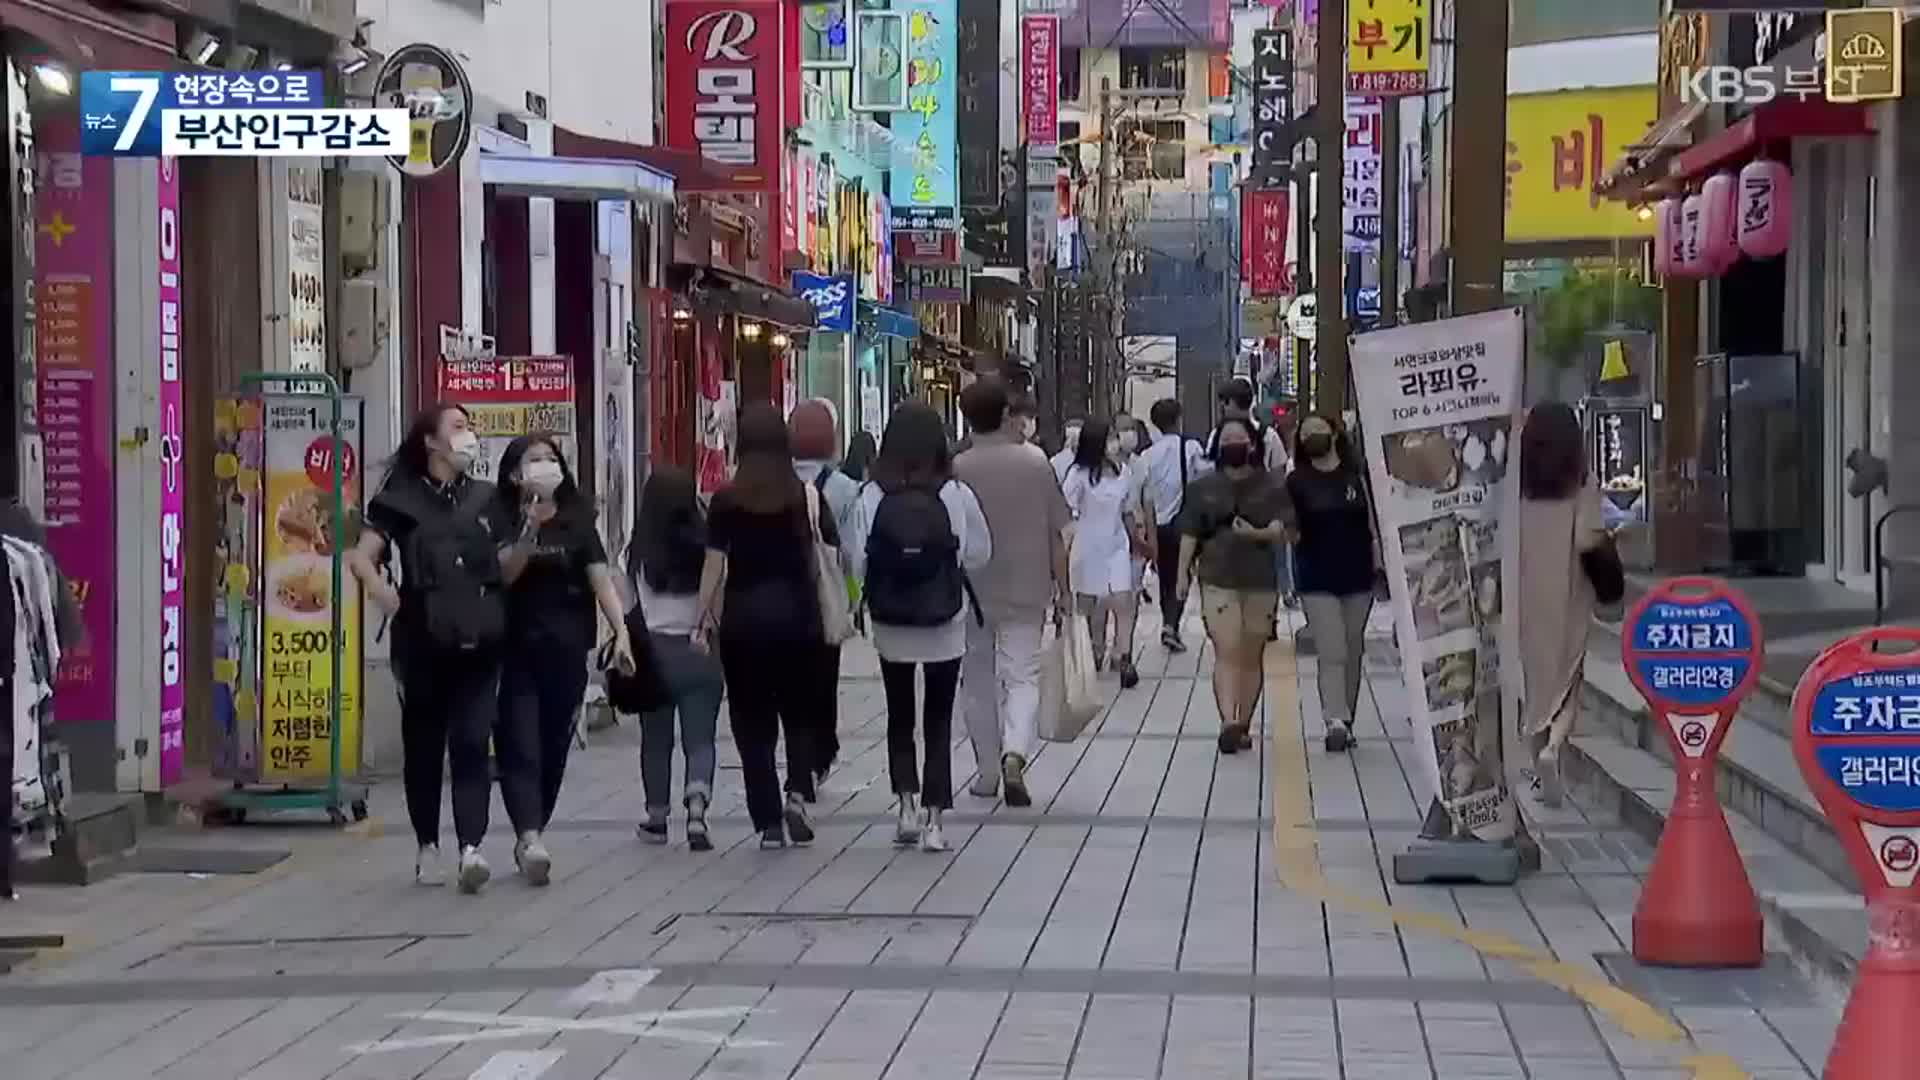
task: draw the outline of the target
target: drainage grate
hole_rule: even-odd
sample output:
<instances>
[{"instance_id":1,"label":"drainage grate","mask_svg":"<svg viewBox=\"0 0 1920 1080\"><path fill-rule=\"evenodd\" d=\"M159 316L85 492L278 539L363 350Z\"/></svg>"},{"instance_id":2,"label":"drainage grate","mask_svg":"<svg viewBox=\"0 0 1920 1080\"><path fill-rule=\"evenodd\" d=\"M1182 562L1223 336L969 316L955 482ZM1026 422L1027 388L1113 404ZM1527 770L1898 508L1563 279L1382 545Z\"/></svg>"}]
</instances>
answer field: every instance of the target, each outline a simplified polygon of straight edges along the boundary
<instances>
[{"instance_id":1,"label":"drainage grate","mask_svg":"<svg viewBox=\"0 0 1920 1080\"><path fill-rule=\"evenodd\" d=\"M202 939L186 942L132 965L145 976L170 976L191 977L258 974L265 972L313 974L344 970L359 964L389 958L429 938L465 937L465 934L405 934L397 935L349 935L334 937L295 937L247 939Z\"/></svg>"},{"instance_id":2,"label":"drainage grate","mask_svg":"<svg viewBox=\"0 0 1920 1080\"><path fill-rule=\"evenodd\" d=\"M1822 1003L1813 987L1782 953L1766 953L1761 967L1753 969L1706 969L1642 966L1628 953L1594 953L1596 959L1619 986L1669 1009L1687 1007L1741 1006L1753 1008L1811 1007Z\"/></svg>"}]
</instances>

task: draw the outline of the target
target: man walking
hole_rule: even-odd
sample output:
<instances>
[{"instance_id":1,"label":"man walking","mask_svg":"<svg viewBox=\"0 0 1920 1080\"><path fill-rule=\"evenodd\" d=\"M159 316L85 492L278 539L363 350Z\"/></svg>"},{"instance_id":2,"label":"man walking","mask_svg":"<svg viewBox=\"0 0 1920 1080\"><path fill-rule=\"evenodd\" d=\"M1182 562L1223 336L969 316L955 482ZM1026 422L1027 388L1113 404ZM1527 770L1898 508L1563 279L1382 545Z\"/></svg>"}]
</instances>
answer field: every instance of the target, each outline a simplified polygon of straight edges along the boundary
<instances>
[{"instance_id":1,"label":"man walking","mask_svg":"<svg viewBox=\"0 0 1920 1080\"><path fill-rule=\"evenodd\" d=\"M1151 446L1140 457L1145 501L1155 523L1156 572L1159 584L1159 605L1163 621L1161 642L1172 654L1186 651L1180 630L1185 598L1178 590L1180 535L1176 522L1184 503L1185 491L1191 480L1211 470L1199 441L1187 438L1181 430L1182 409L1176 399L1168 398L1154 403L1148 416L1157 433Z\"/></svg>"},{"instance_id":2,"label":"man walking","mask_svg":"<svg viewBox=\"0 0 1920 1080\"><path fill-rule=\"evenodd\" d=\"M954 475L972 488L987 520L992 540L992 560L972 577L985 625L970 628L962 668L962 704L980 772L971 793L992 797L1004 779L1007 806L1030 806L1025 770L1035 748L1040 691L1041 640L1050 602L1062 611L1071 611L1064 532L1069 522L1066 504L1047 461L1008 429L1009 400L1006 384L995 376L978 380L962 393L960 406L974 434L974 445L954 459Z\"/></svg>"}]
</instances>

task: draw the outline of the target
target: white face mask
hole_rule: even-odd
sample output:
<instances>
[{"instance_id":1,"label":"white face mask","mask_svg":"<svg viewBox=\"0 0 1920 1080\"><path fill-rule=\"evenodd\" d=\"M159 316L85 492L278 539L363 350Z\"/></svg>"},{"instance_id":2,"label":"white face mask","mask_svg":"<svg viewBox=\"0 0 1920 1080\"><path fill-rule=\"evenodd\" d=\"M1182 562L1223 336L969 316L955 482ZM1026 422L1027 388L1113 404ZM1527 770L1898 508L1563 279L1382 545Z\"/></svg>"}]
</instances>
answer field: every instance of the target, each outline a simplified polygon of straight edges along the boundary
<instances>
[{"instance_id":1,"label":"white face mask","mask_svg":"<svg viewBox=\"0 0 1920 1080\"><path fill-rule=\"evenodd\" d=\"M1120 441L1122 450L1130 453L1138 449L1138 431L1129 430L1120 433Z\"/></svg>"},{"instance_id":2,"label":"white face mask","mask_svg":"<svg viewBox=\"0 0 1920 1080\"><path fill-rule=\"evenodd\" d=\"M553 494L564 480L564 472L559 462L554 460L541 460L524 463L519 470L519 483L525 489L545 497Z\"/></svg>"},{"instance_id":3,"label":"white face mask","mask_svg":"<svg viewBox=\"0 0 1920 1080\"><path fill-rule=\"evenodd\" d=\"M1109 439L1106 445L1106 450L1107 456L1111 459L1118 460L1120 456L1122 448L1122 443L1118 436Z\"/></svg>"},{"instance_id":4,"label":"white face mask","mask_svg":"<svg viewBox=\"0 0 1920 1080\"><path fill-rule=\"evenodd\" d=\"M462 431L450 437L448 455L451 461L460 472L467 472L478 458L480 447L479 437L471 431Z\"/></svg>"}]
</instances>

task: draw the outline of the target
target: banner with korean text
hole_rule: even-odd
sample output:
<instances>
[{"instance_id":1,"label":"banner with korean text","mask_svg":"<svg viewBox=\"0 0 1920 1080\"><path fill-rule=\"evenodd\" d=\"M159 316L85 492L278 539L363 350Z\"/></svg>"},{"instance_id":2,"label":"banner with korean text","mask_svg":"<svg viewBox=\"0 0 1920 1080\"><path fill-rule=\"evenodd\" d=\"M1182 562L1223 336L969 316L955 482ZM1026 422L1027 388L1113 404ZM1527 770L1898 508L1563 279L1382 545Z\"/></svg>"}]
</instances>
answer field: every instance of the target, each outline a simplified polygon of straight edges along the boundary
<instances>
[{"instance_id":1,"label":"banner with korean text","mask_svg":"<svg viewBox=\"0 0 1920 1080\"><path fill-rule=\"evenodd\" d=\"M1345 101L1345 148L1343 158L1343 250L1350 253L1379 251L1382 223L1382 103L1379 99L1350 98Z\"/></svg>"},{"instance_id":2,"label":"banner with korean text","mask_svg":"<svg viewBox=\"0 0 1920 1080\"><path fill-rule=\"evenodd\" d=\"M955 0L906 0L894 9L906 14L906 52L901 59L907 71L907 108L892 114L890 128L893 138L890 190L893 202L894 229L928 228L951 229L957 227L957 13Z\"/></svg>"},{"instance_id":3,"label":"banner with korean text","mask_svg":"<svg viewBox=\"0 0 1920 1080\"><path fill-rule=\"evenodd\" d=\"M185 490L184 461L185 407L182 365L180 186L176 159L162 156L157 162L159 377L158 387L160 488L158 551L161 572L159 644L160 695L158 725L158 783L163 787L179 782L185 774L184 727L184 596Z\"/></svg>"},{"instance_id":4,"label":"banner with korean text","mask_svg":"<svg viewBox=\"0 0 1920 1080\"><path fill-rule=\"evenodd\" d=\"M1501 842L1514 836L1516 816L1502 750L1519 758L1508 733L1516 730L1521 686L1512 598L1517 578L1518 476L1514 468L1524 369L1524 315L1518 309L1503 310L1357 335L1352 341L1351 368L1368 463L1416 747L1428 785L1450 819L1449 838Z\"/></svg>"},{"instance_id":5,"label":"banner with korean text","mask_svg":"<svg viewBox=\"0 0 1920 1080\"><path fill-rule=\"evenodd\" d=\"M781 83L782 42L780 5L772 0L670 0L665 6L665 146L698 152L713 166L709 171L727 179L732 189L778 194L782 162Z\"/></svg>"},{"instance_id":6,"label":"banner with korean text","mask_svg":"<svg viewBox=\"0 0 1920 1080\"><path fill-rule=\"evenodd\" d=\"M497 483L496 468L507 446L518 436L537 433L553 434L568 462L576 462L576 406L573 361L565 356L506 356L460 360L441 359L438 371L438 400L460 403L468 410L473 431L480 437L482 452L470 471L474 477Z\"/></svg>"},{"instance_id":7,"label":"banner with korean text","mask_svg":"<svg viewBox=\"0 0 1920 1080\"><path fill-rule=\"evenodd\" d=\"M1418 95L1428 90L1430 56L1433 39L1432 17L1435 5L1426 0L1349 0L1347 46L1348 61L1347 92L1375 96Z\"/></svg>"},{"instance_id":8,"label":"banner with korean text","mask_svg":"<svg viewBox=\"0 0 1920 1080\"><path fill-rule=\"evenodd\" d=\"M1290 220L1289 189L1259 190L1248 188L1242 192L1242 278L1247 284L1250 295L1259 298L1270 298L1289 292L1286 270L1287 243Z\"/></svg>"}]
</instances>

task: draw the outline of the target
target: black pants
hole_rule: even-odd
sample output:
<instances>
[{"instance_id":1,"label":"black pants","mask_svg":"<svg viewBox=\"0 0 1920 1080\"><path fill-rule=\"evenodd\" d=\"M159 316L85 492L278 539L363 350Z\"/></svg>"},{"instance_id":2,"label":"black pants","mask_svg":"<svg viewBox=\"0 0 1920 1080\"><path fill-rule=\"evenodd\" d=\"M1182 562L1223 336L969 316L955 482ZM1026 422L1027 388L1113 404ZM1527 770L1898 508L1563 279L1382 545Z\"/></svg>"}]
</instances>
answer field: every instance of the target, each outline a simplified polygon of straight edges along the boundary
<instances>
[{"instance_id":1,"label":"black pants","mask_svg":"<svg viewBox=\"0 0 1920 1080\"><path fill-rule=\"evenodd\" d=\"M840 750L837 728L839 681L842 651L840 646L827 646L824 650L813 684L813 693L809 709L818 721L814 734L815 770L825 772L836 759Z\"/></svg>"},{"instance_id":2,"label":"black pants","mask_svg":"<svg viewBox=\"0 0 1920 1080\"><path fill-rule=\"evenodd\" d=\"M781 823L783 802L775 748L783 731L785 736L786 792L813 797L814 737L820 723L816 710L814 682L826 655L823 645L736 641L724 641L719 649L728 697L731 729L741 761L749 814L755 831L764 831Z\"/></svg>"},{"instance_id":3,"label":"black pants","mask_svg":"<svg viewBox=\"0 0 1920 1080\"><path fill-rule=\"evenodd\" d=\"M1178 563L1182 533L1176 524L1156 526L1157 549L1156 571L1159 581L1159 604L1164 627L1178 633L1185 598L1178 593Z\"/></svg>"},{"instance_id":4,"label":"black pants","mask_svg":"<svg viewBox=\"0 0 1920 1080\"><path fill-rule=\"evenodd\" d=\"M552 644L514 645L505 660L500 677L499 706L494 732L502 798L516 833L546 829L554 813L575 731L576 715L584 696L587 680L586 649Z\"/></svg>"},{"instance_id":5,"label":"black pants","mask_svg":"<svg viewBox=\"0 0 1920 1080\"><path fill-rule=\"evenodd\" d=\"M443 760L450 765L453 815L457 843L461 848L480 845L488 828L491 780L488 759L488 740L498 708L499 658L448 657L411 651L412 655L394 657L400 686L403 751L403 780L409 817L420 845L438 843Z\"/></svg>"},{"instance_id":6,"label":"black pants","mask_svg":"<svg viewBox=\"0 0 1920 1080\"><path fill-rule=\"evenodd\" d=\"M961 660L957 659L920 664L882 660L880 665L886 702L890 779L894 793L918 793L926 807L944 809L952 806L951 760L952 720ZM925 757L924 778L917 767L915 739L915 667L924 668L925 695L921 718L924 728Z\"/></svg>"}]
</instances>

